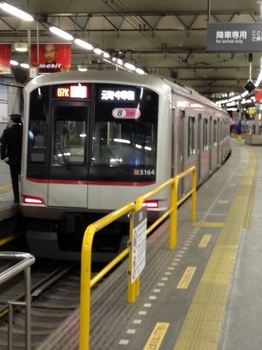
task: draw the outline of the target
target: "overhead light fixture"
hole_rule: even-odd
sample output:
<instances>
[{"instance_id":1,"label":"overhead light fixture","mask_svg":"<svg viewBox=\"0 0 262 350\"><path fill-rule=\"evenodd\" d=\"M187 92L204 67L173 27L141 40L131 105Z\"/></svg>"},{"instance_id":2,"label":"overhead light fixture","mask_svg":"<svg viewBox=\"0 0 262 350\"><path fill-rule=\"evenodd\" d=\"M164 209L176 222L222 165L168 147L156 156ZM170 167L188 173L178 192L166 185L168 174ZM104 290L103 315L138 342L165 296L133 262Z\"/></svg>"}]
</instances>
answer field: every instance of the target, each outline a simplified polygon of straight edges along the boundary
<instances>
[{"instance_id":1,"label":"overhead light fixture","mask_svg":"<svg viewBox=\"0 0 262 350\"><path fill-rule=\"evenodd\" d=\"M118 65L122 66L124 63L122 59L117 59L116 61Z\"/></svg>"},{"instance_id":2,"label":"overhead light fixture","mask_svg":"<svg viewBox=\"0 0 262 350\"><path fill-rule=\"evenodd\" d=\"M30 65L26 63L20 63L20 66L26 69L29 69L30 67Z\"/></svg>"},{"instance_id":3,"label":"overhead light fixture","mask_svg":"<svg viewBox=\"0 0 262 350\"><path fill-rule=\"evenodd\" d=\"M145 74L145 71L140 68L136 68L135 72L136 70L136 73L143 75Z\"/></svg>"},{"instance_id":4,"label":"overhead light fixture","mask_svg":"<svg viewBox=\"0 0 262 350\"><path fill-rule=\"evenodd\" d=\"M69 41L74 39L72 35L56 27L52 26L48 28L50 29L49 30L53 33L63 38L64 39Z\"/></svg>"},{"instance_id":5,"label":"overhead light fixture","mask_svg":"<svg viewBox=\"0 0 262 350\"><path fill-rule=\"evenodd\" d=\"M97 48L95 48L94 51L97 55L100 55L103 51L101 49Z\"/></svg>"},{"instance_id":6,"label":"overhead light fixture","mask_svg":"<svg viewBox=\"0 0 262 350\"><path fill-rule=\"evenodd\" d=\"M19 65L19 62L18 62L14 60L10 60L10 64L15 66Z\"/></svg>"},{"instance_id":7,"label":"overhead light fixture","mask_svg":"<svg viewBox=\"0 0 262 350\"><path fill-rule=\"evenodd\" d=\"M15 7L4 2L0 2L0 8L14 16L15 16L23 20L28 21L34 21L34 18L32 16L25 12Z\"/></svg>"},{"instance_id":8,"label":"overhead light fixture","mask_svg":"<svg viewBox=\"0 0 262 350\"><path fill-rule=\"evenodd\" d=\"M107 52L103 52L103 57L106 58L110 58L110 56Z\"/></svg>"},{"instance_id":9,"label":"overhead light fixture","mask_svg":"<svg viewBox=\"0 0 262 350\"><path fill-rule=\"evenodd\" d=\"M83 72L88 70L87 65L81 64L79 64L78 67L78 71L79 71Z\"/></svg>"},{"instance_id":10,"label":"overhead light fixture","mask_svg":"<svg viewBox=\"0 0 262 350\"><path fill-rule=\"evenodd\" d=\"M27 52L28 50L28 43L24 42L15 42L13 46L15 51L22 52Z\"/></svg>"},{"instance_id":11,"label":"overhead light fixture","mask_svg":"<svg viewBox=\"0 0 262 350\"><path fill-rule=\"evenodd\" d=\"M126 62L125 64L124 62L124 67L128 69L133 71L136 70L136 67L132 64L128 62Z\"/></svg>"},{"instance_id":12,"label":"overhead light fixture","mask_svg":"<svg viewBox=\"0 0 262 350\"><path fill-rule=\"evenodd\" d=\"M87 42L86 42L83 40L79 39L75 39L74 41L75 43L83 48L84 48L88 50L93 50L94 48L92 45Z\"/></svg>"}]
</instances>

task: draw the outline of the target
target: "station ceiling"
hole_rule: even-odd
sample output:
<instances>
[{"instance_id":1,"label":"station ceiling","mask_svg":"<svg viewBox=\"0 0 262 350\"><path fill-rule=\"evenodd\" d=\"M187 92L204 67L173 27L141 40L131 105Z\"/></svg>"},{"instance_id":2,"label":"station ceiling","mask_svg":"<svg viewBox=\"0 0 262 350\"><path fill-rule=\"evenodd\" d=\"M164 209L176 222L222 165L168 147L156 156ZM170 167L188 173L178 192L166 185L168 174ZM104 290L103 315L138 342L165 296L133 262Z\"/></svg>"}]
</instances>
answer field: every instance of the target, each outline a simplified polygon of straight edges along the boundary
<instances>
[{"instance_id":1,"label":"station ceiling","mask_svg":"<svg viewBox=\"0 0 262 350\"><path fill-rule=\"evenodd\" d=\"M206 32L207 23L260 23L262 19L261 14L261 1L253 0L163 0L159 1L145 0L63 0L59 1L37 0L9 0L8 3L29 13L35 18L34 22L24 22L0 10L0 43L13 43L30 39L31 43L63 43L62 39L51 33L47 28L51 25L56 26L78 38L85 40L107 52L112 56L120 57L151 73L160 74L182 83L211 98L218 94L234 92L238 94L244 91L243 87L249 79L255 82L260 70L261 52L206 52ZM76 70L79 64L88 64L89 68L111 69L103 64L96 55L92 55L72 43L72 70ZM12 53L14 59L23 60L25 54Z\"/></svg>"}]
</instances>

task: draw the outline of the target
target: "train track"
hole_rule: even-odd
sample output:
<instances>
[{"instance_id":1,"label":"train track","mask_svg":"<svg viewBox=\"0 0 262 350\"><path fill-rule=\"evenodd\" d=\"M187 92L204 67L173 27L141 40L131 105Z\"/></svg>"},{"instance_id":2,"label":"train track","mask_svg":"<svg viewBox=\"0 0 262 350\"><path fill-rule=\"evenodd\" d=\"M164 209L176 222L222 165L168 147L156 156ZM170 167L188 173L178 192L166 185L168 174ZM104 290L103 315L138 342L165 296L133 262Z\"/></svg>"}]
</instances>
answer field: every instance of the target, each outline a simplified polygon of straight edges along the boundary
<instances>
[{"instance_id":1,"label":"train track","mask_svg":"<svg viewBox=\"0 0 262 350\"><path fill-rule=\"evenodd\" d=\"M44 340L50 334L79 306L80 272L80 264L78 263L41 260L32 267L31 275L32 307L31 317L32 349L36 349ZM7 300L20 301L24 300L24 281L23 274L13 281L6 283L1 287L0 300L0 350L6 350L8 345L8 313L6 304ZM13 347L16 349L25 349L25 307L14 307L13 318Z\"/></svg>"}]
</instances>

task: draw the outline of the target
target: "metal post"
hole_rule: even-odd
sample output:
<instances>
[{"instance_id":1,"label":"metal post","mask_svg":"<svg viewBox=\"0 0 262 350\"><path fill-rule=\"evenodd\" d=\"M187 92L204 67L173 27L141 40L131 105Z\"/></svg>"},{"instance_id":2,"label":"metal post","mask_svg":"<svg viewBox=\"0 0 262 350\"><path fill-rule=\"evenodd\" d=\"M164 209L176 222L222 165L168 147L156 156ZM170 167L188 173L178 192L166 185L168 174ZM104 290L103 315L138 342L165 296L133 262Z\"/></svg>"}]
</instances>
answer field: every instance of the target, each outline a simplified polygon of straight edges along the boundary
<instances>
[{"instance_id":1,"label":"metal post","mask_svg":"<svg viewBox=\"0 0 262 350\"><path fill-rule=\"evenodd\" d=\"M81 262L81 271L80 302L80 319L79 346L79 350L89 350L90 332L90 310L91 300L90 302L91 294L91 287L90 283L91 279L91 266L92 244L94 235L96 231L96 226L93 224L88 227L85 233L82 247Z\"/></svg>"},{"instance_id":2,"label":"metal post","mask_svg":"<svg viewBox=\"0 0 262 350\"><path fill-rule=\"evenodd\" d=\"M134 227L133 220L133 211L131 215L130 213L129 224L129 246L128 265L128 303L134 303L136 299L136 281L133 283L131 283L132 262L132 254L133 234L133 225Z\"/></svg>"},{"instance_id":3,"label":"metal post","mask_svg":"<svg viewBox=\"0 0 262 350\"><path fill-rule=\"evenodd\" d=\"M195 221L196 211L196 182L197 184L196 175L196 170L195 167L192 173L192 193L191 210L191 220L194 221Z\"/></svg>"},{"instance_id":4,"label":"metal post","mask_svg":"<svg viewBox=\"0 0 262 350\"><path fill-rule=\"evenodd\" d=\"M8 350L12 350L12 334L13 318L13 310L11 302L8 301L8 311L9 315L8 320Z\"/></svg>"},{"instance_id":5,"label":"metal post","mask_svg":"<svg viewBox=\"0 0 262 350\"><path fill-rule=\"evenodd\" d=\"M178 189L178 184L179 178L175 177L171 186L170 204L171 208L170 219L169 238L169 249L173 249L176 245L177 231L177 209Z\"/></svg>"},{"instance_id":6,"label":"metal post","mask_svg":"<svg viewBox=\"0 0 262 350\"><path fill-rule=\"evenodd\" d=\"M25 305L26 309L25 328L26 344L26 348L27 350L31 350L31 288L30 267L28 267L25 271Z\"/></svg>"}]
</instances>

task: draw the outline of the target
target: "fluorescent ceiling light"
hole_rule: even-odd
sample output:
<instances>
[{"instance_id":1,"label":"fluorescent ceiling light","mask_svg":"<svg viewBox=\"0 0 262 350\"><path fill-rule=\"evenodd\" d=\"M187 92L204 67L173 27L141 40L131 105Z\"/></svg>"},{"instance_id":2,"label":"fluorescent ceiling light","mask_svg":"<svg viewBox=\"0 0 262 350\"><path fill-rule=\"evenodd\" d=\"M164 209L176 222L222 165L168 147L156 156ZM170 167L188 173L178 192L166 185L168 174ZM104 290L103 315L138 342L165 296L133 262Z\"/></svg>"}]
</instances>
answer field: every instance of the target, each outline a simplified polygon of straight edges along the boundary
<instances>
[{"instance_id":1,"label":"fluorescent ceiling light","mask_svg":"<svg viewBox=\"0 0 262 350\"><path fill-rule=\"evenodd\" d=\"M52 26L48 28L50 29L49 30L53 33L61 37L66 40L72 40L74 39L72 35L56 27Z\"/></svg>"},{"instance_id":2,"label":"fluorescent ceiling light","mask_svg":"<svg viewBox=\"0 0 262 350\"><path fill-rule=\"evenodd\" d=\"M121 66L123 65L123 60L119 59L117 59L117 64Z\"/></svg>"},{"instance_id":3,"label":"fluorescent ceiling light","mask_svg":"<svg viewBox=\"0 0 262 350\"><path fill-rule=\"evenodd\" d=\"M74 42L78 45L88 50L93 50L93 46L90 44L80 39L75 39Z\"/></svg>"},{"instance_id":4,"label":"fluorescent ceiling light","mask_svg":"<svg viewBox=\"0 0 262 350\"><path fill-rule=\"evenodd\" d=\"M103 52L104 59L105 58L109 58L110 56L107 52Z\"/></svg>"},{"instance_id":5,"label":"fluorescent ceiling light","mask_svg":"<svg viewBox=\"0 0 262 350\"><path fill-rule=\"evenodd\" d=\"M126 62L124 65L124 67L130 70L136 70L136 67L130 63Z\"/></svg>"},{"instance_id":6,"label":"fluorescent ceiling light","mask_svg":"<svg viewBox=\"0 0 262 350\"><path fill-rule=\"evenodd\" d=\"M32 16L25 12L15 7L4 2L0 2L0 8L9 13L23 20L28 21L34 21L34 18Z\"/></svg>"},{"instance_id":7,"label":"fluorescent ceiling light","mask_svg":"<svg viewBox=\"0 0 262 350\"><path fill-rule=\"evenodd\" d=\"M17 66L18 64L19 66L19 62L18 62L14 60L10 60L10 64L13 65Z\"/></svg>"},{"instance_id":8,"label":"fluorescent ceiling light","mask_svg":"<svg viewBox=\"0 0 262 350\"><path fill-rule=\"evenodd\" d=\"M20 66L26 69L29 69L30 68L29 64L25 63L20 63Z\"/></svg>"},{"instance_id":9,"label":"fluorescent ceiling light","mask_svg":"<svg viewBox=\"0 0 262 350\"><path fill-rule=\"evenodd\" d=\"M101 49L97 48L96 49L95 47L94 52L99 55L103 52Z\"/></svg>"},{"instance_id":10,"label":"fluorescent ceiling light","mask_svg":"<svg viewBox=\"0 0 262 350\"><path fill-rule=\"evenodd\" d=\"M141 68L136 68L136 73L141 74L141 75L145 74L144 70L140 69Z\"/></svg>"},{"instance_id":11,"label":"fluorescent ceiling light","mask_svg":"<svg viewBox=\"0 0 262 350\"><path fill-rule=\"evenodd\" d=\"M87 65L81 64L79 64L78 67L78 71L82 71L80 72L87 71L88 70Z\"/></svg>"},{"instance_id":12,"label":"fluorescent ceiling light","mask_svg":"<svg viewBox=\"0 0 262 350\"><path fill-rule=\"evenodd\" d=\"M22 52L27 52L28 50L28 43L24 42L16 42L15 41L14 46L15 51Z\"/></svg>"}]
</instances>

